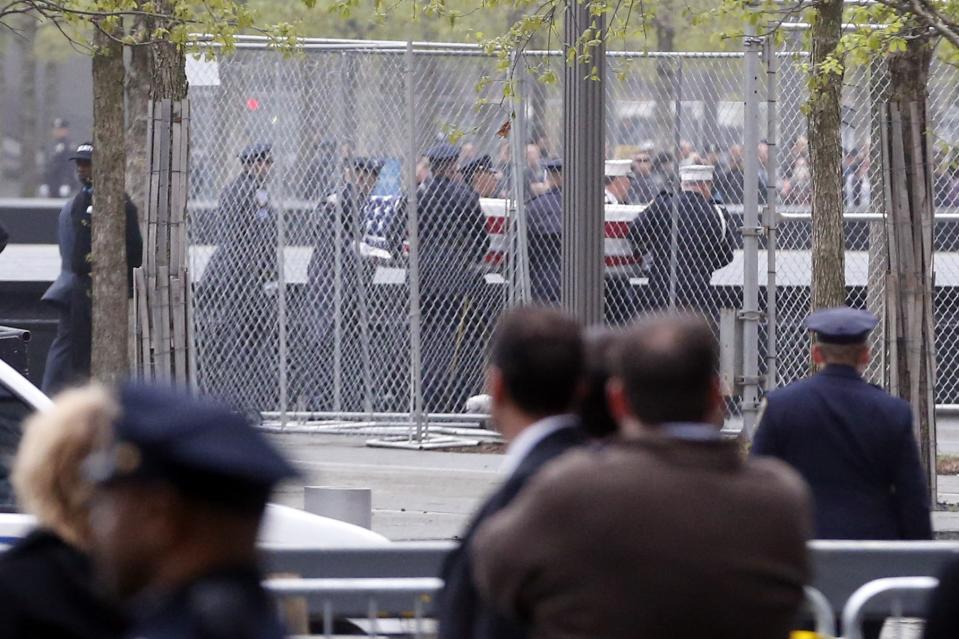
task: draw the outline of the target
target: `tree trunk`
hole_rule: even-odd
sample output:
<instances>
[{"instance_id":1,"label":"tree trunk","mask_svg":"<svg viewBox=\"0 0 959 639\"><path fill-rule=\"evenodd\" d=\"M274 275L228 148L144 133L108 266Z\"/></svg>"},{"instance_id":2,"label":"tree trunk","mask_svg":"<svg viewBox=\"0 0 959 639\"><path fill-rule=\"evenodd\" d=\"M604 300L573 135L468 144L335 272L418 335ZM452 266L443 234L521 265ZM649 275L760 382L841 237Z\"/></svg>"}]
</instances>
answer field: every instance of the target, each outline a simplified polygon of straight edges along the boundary
<instances>
[{"instance_id":1,"label":"tree trunk","mask_svg":"<svg viewBox=\"0 0 959 639\"><path fill-rule=\"evenodd\" d=\"M930 152L926 120L927 82L935 43L920 33L913 33L903 52L889 54L887 61L890 78L886 160L891 163L884 173L888 181L884 192L891 197L885 208L890 211L888 229L890 263L886 313L891 372L891 391L908 401L913 411L913 421L934 504L936 495L934 386L935 380L935 356L932 266L934 210Z\"/></svg>"},{"instance_id":2,"label":"tree trunk","mask_svg":"<svg viewBox=\"0 0 959 639\"><path fill-rule=\"evenodd\" d=\"M148 169L146 151L150 92L152 75L150 49L144 46L132 47L129 65L127 69L126 98L127 119L126 138L126 190L141 215L141 225L144 221L143 214L144 210L146 179Z\"/></svg>"},{"instance_id":3,"label":"tree trunk","mask_svg":"<svg viewBox=\"0 0 959 639\"><path fill-rule=\"evenodd\" d=\"M38 149L37 120L37 61L35 48L37 31L37 22L33 15L24 17L18 40L21 50L21 112L20 116L21 148L21 174L20 191L22 197L36 197L39 181L36 161Z\"/></svg>"},{"instance_id":4,"label":"tree trunk","mask_svg":"<svg viewBox=\"0 0 959 639\"><path fill-rule=\"evenodd\" d=\"M153 58L152 71L151 97L154 101L168 99L176 101L186 99L188 86L185 70L185 56L183 50L173 43L164 41L155 44L151 50ZM160 11L164 11L163 5L170 3L161 3Z\"/></svg>"},{"instance_id":5,"label":"tree trunk","mask_svg":"<svg viewBox=\"0 0 959 639\"><path fill-rule=\"evenodd\" d=\"M836 49L841 37L842 0L823 0L816 5L816 16L811 30L812 48L808 128L812 193L812 265L811 284L812 310L845 304L843 198L842 188L841 95L843 73L824 69L824 62L837 54Z\"/></svg>"},{"instance_id":6,"label":"tree trunk","mask_svg":"<svg viewBox=\"0 0 959 639\"><path fill-rule=\"evenodd\" d=\"M124 74L123 47L96 29L94 38L95 54L93 58L94 138L95 157L93 165L94 191L92 233L92 376L105 383L115 383L125 377L128 369L128 315L124 188Z\"/></svg>"}]
</instances>

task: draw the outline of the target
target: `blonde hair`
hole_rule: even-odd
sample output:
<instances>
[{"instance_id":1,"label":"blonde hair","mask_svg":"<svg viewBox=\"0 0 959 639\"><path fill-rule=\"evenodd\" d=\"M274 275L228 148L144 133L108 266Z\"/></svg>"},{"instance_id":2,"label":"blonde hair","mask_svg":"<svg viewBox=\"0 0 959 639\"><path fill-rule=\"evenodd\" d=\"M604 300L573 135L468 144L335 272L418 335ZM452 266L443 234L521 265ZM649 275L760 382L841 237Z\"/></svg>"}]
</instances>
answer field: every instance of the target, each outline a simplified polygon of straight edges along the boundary
<instances>
[{"instance_id":1,"label":"blonde hair","mask_svg":"<svg viewBox=\"0 0 959 639\"><path fill-rule=\"evenodd\" d=\"M69 543L85 549L89 539L88 509L93 487L83 476L82 465L87 456L106 439L119 412L118 404L102 386L91 385L67 391L57 396L52 407L31 417L24 425L24 433L15 459L11 478L20 506L37 517L40 526L51 529Z\"/></svg>"}]
</instances>

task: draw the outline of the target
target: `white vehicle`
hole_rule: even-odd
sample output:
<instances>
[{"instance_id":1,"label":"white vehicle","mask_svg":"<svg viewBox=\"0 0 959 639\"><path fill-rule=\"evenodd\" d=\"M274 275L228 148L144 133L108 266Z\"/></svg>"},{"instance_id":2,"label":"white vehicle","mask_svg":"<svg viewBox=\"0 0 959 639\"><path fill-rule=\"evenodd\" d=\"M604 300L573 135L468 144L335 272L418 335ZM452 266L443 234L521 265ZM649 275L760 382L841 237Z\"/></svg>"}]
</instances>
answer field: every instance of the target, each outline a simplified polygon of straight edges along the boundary
<instances>
[{"instance_id":1,"label":"white vehicle","mask_svg":"<svg viewBox=\"0 0 959 639\"><path fill-rule=\"evenodd\" d=\"M387 538L361 527L278 504L268 504L258 542L272 546L290 546L316 548L343 548L377 546L388 542ZM0 359L0 484L0 494L10 488L6 477L9 462L13 455L23 420L33 412L45 409L52 405L51 400L8 364ZM0 548L10 545L28 533L36 525L32 515L4 511L0 516Z\"/></svg>"}]
</instances>

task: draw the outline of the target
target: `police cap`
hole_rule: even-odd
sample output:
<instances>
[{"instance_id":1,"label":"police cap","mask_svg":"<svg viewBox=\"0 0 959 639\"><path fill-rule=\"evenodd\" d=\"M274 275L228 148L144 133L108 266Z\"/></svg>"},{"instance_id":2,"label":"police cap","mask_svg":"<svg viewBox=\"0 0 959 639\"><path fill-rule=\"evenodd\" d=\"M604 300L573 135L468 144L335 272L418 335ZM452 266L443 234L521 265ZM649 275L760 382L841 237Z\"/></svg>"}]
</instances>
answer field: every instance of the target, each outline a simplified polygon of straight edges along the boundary
<instances>
[{"instance_id":1,"label":"police cap","mask_svg":"<svg viewBox=\"0 0 959 639\"><path fill-rule=\"evenodd\" d=\"M471 181L475 175L481 171L492 172L495 170L491 159L489 155L484 155L464 165L461 169L461 173L466 181Z\"/></svg>"},{"instance_id":2,"label":"police cap","mask_svg":"<svg viewBox=\"0 0 959 639\"><path fill-rule=\"evenodd\" d=\"M383 160L377 158L363 157L353 157L347 164L355 171L362 172L377 173L377 174L381 172L385 163Z\"/></svg>"},{"instance_id":3,"label":"police cap","mask_svg":"<svg viewBox=\"0 0 959 639\"><path fill-rule=\"evenodd\" d=\"M259 160L272 160L272 145L268 143L254 143L246 146L240 153L238 157L244 164L253 162Z\"/></svg>"},{"instance_id":4,"label":"police cap","mask_svg":"<svg viewBox=\"0 0 959 639\"><path fill-rule=\"evenodd\" d=\"M426 151L426 157L432 162L448 162L458 159L460 152L459 148L451 144L445 143L432 146Z\"/></svg>"},{"instance_id":5,"label":"police cap","mask_svg":"<svg viewBox=\"0 0 959 639\"><path fill-rule=\"evenodd\" d=\"M92 161L92 157L94 148L92 142L84 142L78 146L74 152L69 158L69 160L76 161Z\"/></svg>"},{"instance_id":6,"label":"police cap","mask_svg":"<svg viewBox=\"0 0 959 639\"><path fill-rule=\"evenodd\" d=\"M563 169L563 163L562 159L555 158L553 159L547 160L543 163L543 167L546 171L561 172Z\"/></svg>"},{"instance_id":7,"label":"police cap","mask_svg":"<svg viewBox=\"0 0 959 639\"><path fill-rule=\"evenodd\" d=\"M86 466L88 476L95 484L106 485L127 482L163 482L171 485L184 496L218 503L228 508L258 508L264 505L273 486L282 480L296 476L296 471L243 416L220 404L167 387L127 383L119 393L120 415L114 425L113 442L108 448L91 456Z\"/></svg>"},{"instance_id":8,"label":"police cap","mask_svg":"<svg viewBox=\"0 0 959 639\"><path fill-rule=\"evenodd\" d=\"M864 310L852 309L846 306L841 306L817 311L809 315L805 321L805 325L808 330L815 332L819 340L826 343L849 344L864 342L868 334L878 323L878 318L871 312Z\"/></svg>"}]
</instances>

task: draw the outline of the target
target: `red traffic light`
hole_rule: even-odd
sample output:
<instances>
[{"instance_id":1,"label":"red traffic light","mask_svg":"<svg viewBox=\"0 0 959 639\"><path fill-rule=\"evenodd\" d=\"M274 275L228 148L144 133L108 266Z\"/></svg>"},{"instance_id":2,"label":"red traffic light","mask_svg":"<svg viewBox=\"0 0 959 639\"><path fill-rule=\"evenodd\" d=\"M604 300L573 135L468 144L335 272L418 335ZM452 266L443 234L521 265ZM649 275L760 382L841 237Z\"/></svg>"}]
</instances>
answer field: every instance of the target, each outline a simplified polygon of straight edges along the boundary
<instances>
[{"instance_id":1,"label":"red traffic light","mask_svg":"<svg viewBox=\"0 0 959 639\"><path fill-rule=\"evenodd\" d=\"M246 101L246 105L247 109L251 111L257 111L260 107L260 103L258 99L250 97Z\"/></svg>"}]
</instances>

